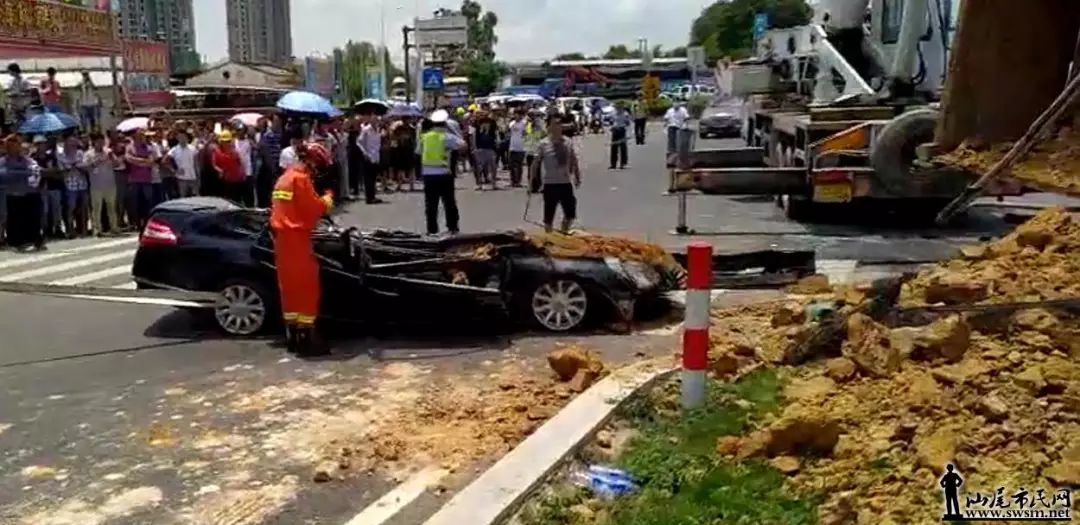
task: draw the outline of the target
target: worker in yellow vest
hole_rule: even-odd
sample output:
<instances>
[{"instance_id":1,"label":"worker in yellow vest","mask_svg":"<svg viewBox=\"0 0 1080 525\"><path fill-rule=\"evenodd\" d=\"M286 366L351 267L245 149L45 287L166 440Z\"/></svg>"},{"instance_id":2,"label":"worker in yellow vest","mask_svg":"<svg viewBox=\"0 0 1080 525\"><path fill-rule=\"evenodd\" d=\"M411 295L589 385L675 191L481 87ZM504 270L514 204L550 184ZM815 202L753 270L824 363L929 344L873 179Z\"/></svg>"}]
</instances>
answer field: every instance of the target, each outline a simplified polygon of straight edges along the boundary
<instances>
[{"instance_id":1,"label":"worker in yellow vest","mask_svg":"<svg viewBox=\"0 0 1080 525\"><path fill-rule=\"evenodd\" d=\"M536 158L541 141L547 136L546 126L544 120L544 113L537 109L530 111L525 131L525 140L526 152L525 167L526 173L531 173L532 165ZM530 186L529 190L535 193L539 191L539 184L535 188Z\"/></svg>"},{"instance_id":2,"label":"worker in yellow vest","mask_svg":"<svg viewBox=\"0 0 1080 525\"><path fill-rule=\"evenodd\" d=\"M445 208L447 230L452 234L459 233L459 215L455 194L455 180L451 167L451 152L464 150L467 144L457 135L447 132L448 111L436 110L422 125L422 131L418 145L418 151L421 161L421 175L424 183L425 203L425 212L428 234L433 235L439 233L438 216L439 201Z\"/></svg>"}]
</instances>

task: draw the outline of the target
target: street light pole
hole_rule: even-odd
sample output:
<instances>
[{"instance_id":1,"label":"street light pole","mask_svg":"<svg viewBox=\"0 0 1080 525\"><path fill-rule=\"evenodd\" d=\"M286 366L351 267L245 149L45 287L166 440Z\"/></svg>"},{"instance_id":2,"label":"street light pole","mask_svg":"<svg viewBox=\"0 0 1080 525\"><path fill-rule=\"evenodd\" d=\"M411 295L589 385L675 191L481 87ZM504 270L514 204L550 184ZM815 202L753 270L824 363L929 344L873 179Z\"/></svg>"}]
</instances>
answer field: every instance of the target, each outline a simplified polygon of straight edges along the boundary
<instances>
[{"instance_id":1,"label":"street light pole","mask_svg":"<svg viewBox=\"0 0 1080 525\"><path fill-rule=\"evenodd\" d=\"M378 60L380 75L379 95L384 99L388 98L386 95L386 77L387 73L386 54L387 49L386 44L385 19L385 0L380 0L379 4L380 8L380 44Z\"/></svg>"}]
</instances>

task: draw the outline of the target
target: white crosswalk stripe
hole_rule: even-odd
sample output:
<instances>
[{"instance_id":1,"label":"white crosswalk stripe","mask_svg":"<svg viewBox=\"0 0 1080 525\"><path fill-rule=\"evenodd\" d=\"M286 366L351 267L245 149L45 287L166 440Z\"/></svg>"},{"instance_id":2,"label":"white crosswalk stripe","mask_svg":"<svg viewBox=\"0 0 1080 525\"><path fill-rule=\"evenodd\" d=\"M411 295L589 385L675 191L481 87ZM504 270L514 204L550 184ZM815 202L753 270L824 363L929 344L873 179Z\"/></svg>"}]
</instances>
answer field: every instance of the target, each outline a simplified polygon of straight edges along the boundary
<instances>
[{"instance_id":1,"label":"white crosswalk stripe","mask_svg":"<svg viewBox=\"0 0 1080 525\"><path fill-rule=\"evenodd\" d=\"M8 251L0 252L0 282L46 283L55 285L105 287L120 289L135 289L135 283L131 281L131 269L137 241L136 236L117 239L84 239L69 241L57 241L49 244L49 252L24 254Z\"/></svg>"},{"instance_id":2,"label":"white crosswalk stripe","mask_svg":"<svg viewBox=\"0 0 1080 525\"><path fill-rule=\"evenodd\" d=\"M121 275L129 275L131 271L130 265L123 265L102 270L95 272L80 275L70 278L54 281L49 284L64 285L81 285Z\"/></svg>"}]
</instances>

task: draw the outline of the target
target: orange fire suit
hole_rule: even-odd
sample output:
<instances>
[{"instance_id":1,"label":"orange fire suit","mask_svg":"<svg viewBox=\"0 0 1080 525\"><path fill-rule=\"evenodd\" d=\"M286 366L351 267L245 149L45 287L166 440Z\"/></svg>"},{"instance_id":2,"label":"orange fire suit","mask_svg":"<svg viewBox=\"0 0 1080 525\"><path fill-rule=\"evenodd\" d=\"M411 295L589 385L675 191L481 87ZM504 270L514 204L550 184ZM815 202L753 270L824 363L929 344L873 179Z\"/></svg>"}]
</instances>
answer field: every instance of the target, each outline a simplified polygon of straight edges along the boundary
<instances>
[{"instance_id":1,"label":"orange fire suit","mask_svg":"<svg viewBox=\"0 0 1080 525\"><path fill-rule=\"evenodd\" d=\"M287 325L302 326L313 326L319 313L320 299L319 267L312 247L311 235L319 220L332 205L332 194L320 198L316 192L309 169L306 165L300 164L290 168L278 179L273 190L270 223L274 238L275 262L284 320Z\"/></svg>"}]
</instances>

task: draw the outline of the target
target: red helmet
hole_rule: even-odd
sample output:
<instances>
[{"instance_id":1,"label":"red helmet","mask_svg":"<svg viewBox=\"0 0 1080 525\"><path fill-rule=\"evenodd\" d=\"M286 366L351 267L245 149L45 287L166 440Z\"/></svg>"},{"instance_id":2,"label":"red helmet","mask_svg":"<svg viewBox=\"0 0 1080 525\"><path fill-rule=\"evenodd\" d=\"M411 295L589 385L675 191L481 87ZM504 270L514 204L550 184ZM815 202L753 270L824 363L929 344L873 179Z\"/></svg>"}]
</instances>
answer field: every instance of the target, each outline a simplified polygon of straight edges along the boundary
<instances>
[{"instance_id":1,"label":"red helmet","mask_svg":"<svg viewBox=\"0 0 1080 525\"><path fill-rule=\"evenodd\" d=\"M322 144L311 142L304 144L299 153L300 159L310 164L316 168L323 168L331 165L333 161L332 153Z\"/></svg>"}]
</instances>

